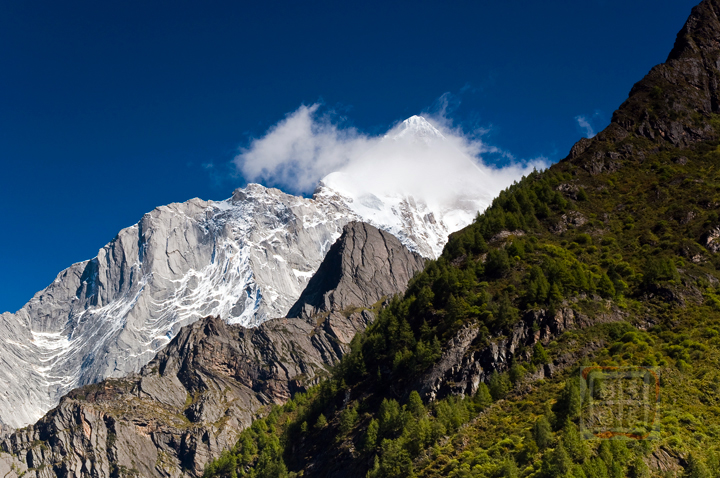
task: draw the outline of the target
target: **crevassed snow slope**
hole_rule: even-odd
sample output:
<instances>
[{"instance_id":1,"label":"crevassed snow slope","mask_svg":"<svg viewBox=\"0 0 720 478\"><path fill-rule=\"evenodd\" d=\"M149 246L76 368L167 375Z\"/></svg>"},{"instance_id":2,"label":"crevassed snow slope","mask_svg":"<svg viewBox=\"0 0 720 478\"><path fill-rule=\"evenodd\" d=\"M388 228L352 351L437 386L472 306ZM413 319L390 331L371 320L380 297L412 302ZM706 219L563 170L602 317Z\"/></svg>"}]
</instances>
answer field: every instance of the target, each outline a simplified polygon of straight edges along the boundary
<instances>
[{"instance_id":1,"label":"crevassed snow slope","mask_svg":"<svg viewBox=\"0 0 720 478\"><path fill-rule=\"evenodd\" d=\"M345 223L361 219L398 236L408 247L429 258L439 255L449 233L468 224L491 200L479 189L467 197L458 195L454 203L429 191L419 198L398 178L399 187L393 192L392 178L378 186L351 170L331 174L324 179L312 199L293 196L255 184L236 190L230 199L218 202L195 200L158 207L132 226L123 230L92 259L78 263L61 272L52 284L35 295L19 312L0 314L0 421L15 428L32 423L57 404L60 397L74 387L139 370L184 326L206 315L218 315L228 322L254 326L269 318L284 316L319 266L330 245L338 238ZM410 118L386 141L443 141L428 123Z\"/></svg>"}]
</instances>

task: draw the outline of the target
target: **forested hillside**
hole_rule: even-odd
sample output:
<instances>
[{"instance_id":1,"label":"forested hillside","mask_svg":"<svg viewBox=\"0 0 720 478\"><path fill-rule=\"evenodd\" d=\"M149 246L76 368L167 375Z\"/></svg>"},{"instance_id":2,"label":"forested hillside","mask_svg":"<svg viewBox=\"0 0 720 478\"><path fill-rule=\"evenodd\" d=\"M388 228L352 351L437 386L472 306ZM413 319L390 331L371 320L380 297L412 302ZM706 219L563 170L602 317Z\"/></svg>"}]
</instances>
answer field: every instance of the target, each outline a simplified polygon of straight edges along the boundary
<instances>
[{"instance_id":1,"label":"forested hillside","mask_svg":"<svg viewBox=\"0 0 720 478\"><path fill-rule=\"evenodd\" d=\"M329 380L275 409L244 432L234 449L206 469L206 476L358 476L385 477L430 476L527 477L720 476L720 407L718 403L720 344L720 95L718 88L720 49L720 1L704 0L692 13L666 63L654 68L632 91L605 132L577 143L567 158L546 171L534 173L502 193L472 225L452 236L440 259L430 262L411 282L405 295L392 301L368 329L354 338L351 348Z\"/></svg>"}]
</instances>

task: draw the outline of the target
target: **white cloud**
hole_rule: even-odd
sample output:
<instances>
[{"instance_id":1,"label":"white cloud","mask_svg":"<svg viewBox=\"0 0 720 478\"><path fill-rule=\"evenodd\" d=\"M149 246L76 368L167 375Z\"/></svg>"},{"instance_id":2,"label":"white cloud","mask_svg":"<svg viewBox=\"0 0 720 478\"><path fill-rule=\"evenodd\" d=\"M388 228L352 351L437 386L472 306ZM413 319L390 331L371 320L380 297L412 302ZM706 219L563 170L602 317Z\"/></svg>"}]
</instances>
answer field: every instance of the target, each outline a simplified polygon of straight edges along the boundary
<instances>
[{"instance_id":1,"label":"white cloud","mask_svg":"<svg viewBox=\"0 0 720 478\"><path fill-rule=\"evenodd\" d=\"M489 201L503 189L533 170L548 167L548 161L543 157L527 162L516 162L512 155L481 141L482 131L466 133L459 128L454 128L444 114L447 108L439 108L439 114L426 119L433 125L429 128L420 120L416 120L417 131L404 122L397 123L386 135L372 136L363 134L352 128L342 128L329 115L319 115L319 105L302 106L268 130L264 136L254 140L235 157L235 165L246 180L275 186L292 193L311 193L323 177L334 172L340 172L331 177L334 186L353 190L353 194L370 193L375 195L408 194L438 209L450 209L463 200L470 197ZM511 163L507 166L494 167L483 162L482 155L497 154Z\"/></svg>"},{"instance_id":2,"label":"white cloud","mask_svg":"<svg viewBox=\"0 0 720 478\"><path fill-rule=\"evenodd\" d=\"M312 191L323 176L341 168L359 156L371 146L372 139L360 134L353 128L339 128L334 124L329 116L320 117L317 113L319 103L309 106L302 106L272 127L267 132L262 138L252 140L248 147L241 149L240 154L233 160L246 180L277 185L291 192L300 193Z\"/></svg>"},{"instance_id":3,"label":"white cloud","mask_svg":"<svg viewBox=\"0 0 720 478\"><path fill-rule=\"evenodd\" d=\"M580 115L575 117L575 119L581 129L583 129L587 138L593 138L596 134L592 126L589 121L585 116Z\"/></svg>"}]
</instances>

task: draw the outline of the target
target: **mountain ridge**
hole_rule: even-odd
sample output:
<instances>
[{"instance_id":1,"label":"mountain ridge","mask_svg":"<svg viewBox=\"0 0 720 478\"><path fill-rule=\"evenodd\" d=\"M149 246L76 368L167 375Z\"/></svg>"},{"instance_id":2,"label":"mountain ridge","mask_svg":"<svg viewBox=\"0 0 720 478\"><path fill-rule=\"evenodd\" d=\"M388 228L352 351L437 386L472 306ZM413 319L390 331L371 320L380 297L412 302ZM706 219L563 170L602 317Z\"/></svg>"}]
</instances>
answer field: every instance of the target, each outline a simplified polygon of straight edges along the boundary
<instances>
[{"instance_id":1,"label":"mountain ridge","mask_svg":"<svg viewBox=\"0 0 720 478\"><path fill-rule=\"evenodd\" d=\"M363 223L353 222L344 226L343 233L324 260L317 274L333 274L346 289L359 290L366 286L361 276L377 277L378 283L366 294L356 295L341 304L337 303L317 314L300 319L271 319L252 329L226 323L218 317L206 317L183 328L140 372L75 389L61 399L60 404L35 424L17 431L0 442L0 475L19 476L28 473L38 476L201 476L207 462L232 446L238 435L267 405L284 403L293 395L318 382L347 351L354 335L374 320L378 301L403 291L413 273L421 269L424 260L403 246L394 236ZM390 269L407 271L403 277L385 277ZM358 267L348 268L349 258L360 259ZM331 286L320 294L330 294L335 290ZM386 254L375 254L381 246Z\"/></svg>"},{"instance_id":2,"label":"mountain ridge","mask_svg":"<svg viewBox=\"0 0 720 478\"><path fill-rule=\"evenodd\" d=\"M168 343L180 327L211 314L229 322L253 326L271 318L284 316L302 292L328 250L341 233L343 225L353 220L364 220L399 237L404 244L427 258L439 255L449 233L471 221L478 209L489 203L482 191L474 191L474 200L450 210L439 210L405 193L378 192L372 199L372 209L355 207L366 200L347 191L339 192L322 182L312 198L302 198L256 184L235 190L229 199L222 201L193 200L157 207L136 224L124 229L92 259L76 263L58 274L55 280L17 312L0 314L0 422L17 428L34 422L72 388L97 381L105 377L119 377L138 370Z\"/></svg>"},{"instance_id":3,"label":"mountain ridge","mask_svg":"<svg viewBox=\"0 0 720 478\"><path fill-rule=\"evenodd\" d=\"M234 450L209 466L207 476L279 476L436 477L440 476L570 478L717 476L720 467L718 377L720 348L720 259L716 242L720 213L720 125L716 100L720 75L720 2L703 0L692 12L667 63L655 67L633 89L604 132L574 145L568 157L543 172L532 174L502 192L473 224L451 235L443 253L412 280L404 297L392 302L365 332L357 335L351 352L311 397L275 409L251 430L243 433ZM264 446L275 439L280 447Z\"/></svg>"}]
</instances>

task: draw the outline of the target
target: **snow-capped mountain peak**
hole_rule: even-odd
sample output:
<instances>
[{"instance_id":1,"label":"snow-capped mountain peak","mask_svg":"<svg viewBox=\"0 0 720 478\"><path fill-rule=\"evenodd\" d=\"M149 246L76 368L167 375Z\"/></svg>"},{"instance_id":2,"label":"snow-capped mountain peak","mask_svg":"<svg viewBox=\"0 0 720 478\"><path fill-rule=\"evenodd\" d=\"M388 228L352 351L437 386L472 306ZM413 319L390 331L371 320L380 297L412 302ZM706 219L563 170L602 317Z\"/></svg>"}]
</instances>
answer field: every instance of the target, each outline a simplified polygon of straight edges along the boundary
<instances>
[{"instance_id":1,"label":"snow-capped mountain peak","mask_svg":"<svg viewBox=\"0 0 720 478\"><path fill-rule=\"evenodd\" d=\"M134 225L124 229L92 259L72 265L17 312L0 315L0 422L17 428L33 422L58 403L59 397L78 386L140 370L185 325L209 315L217 315L227 322L255 326L270 318L284 316L299 296L347 222L355 220L367 222L398 237L408 248L430 259L439 256L450 233L467 225L493 198L482 189L482 173L470 157L462 154L441 133L421 116L414 116L398 125L358 163L323 177L312 199L296 196L257 184L249 184L224 201L193 200L158 207Z\"/></svg>"},{"instance_id":2,"label":"snow-capped mountain peak","mask_svg":"<svg viewBox=\"0 0 720 478\"><path fill-rule=\"evenodd\" d=\"M388 133L385 137L396 141L403 140L429 142L440 140L446 140L445 136L436 128L422 116L414 115L399 124Z\"/></svg>"}]
</instances>

